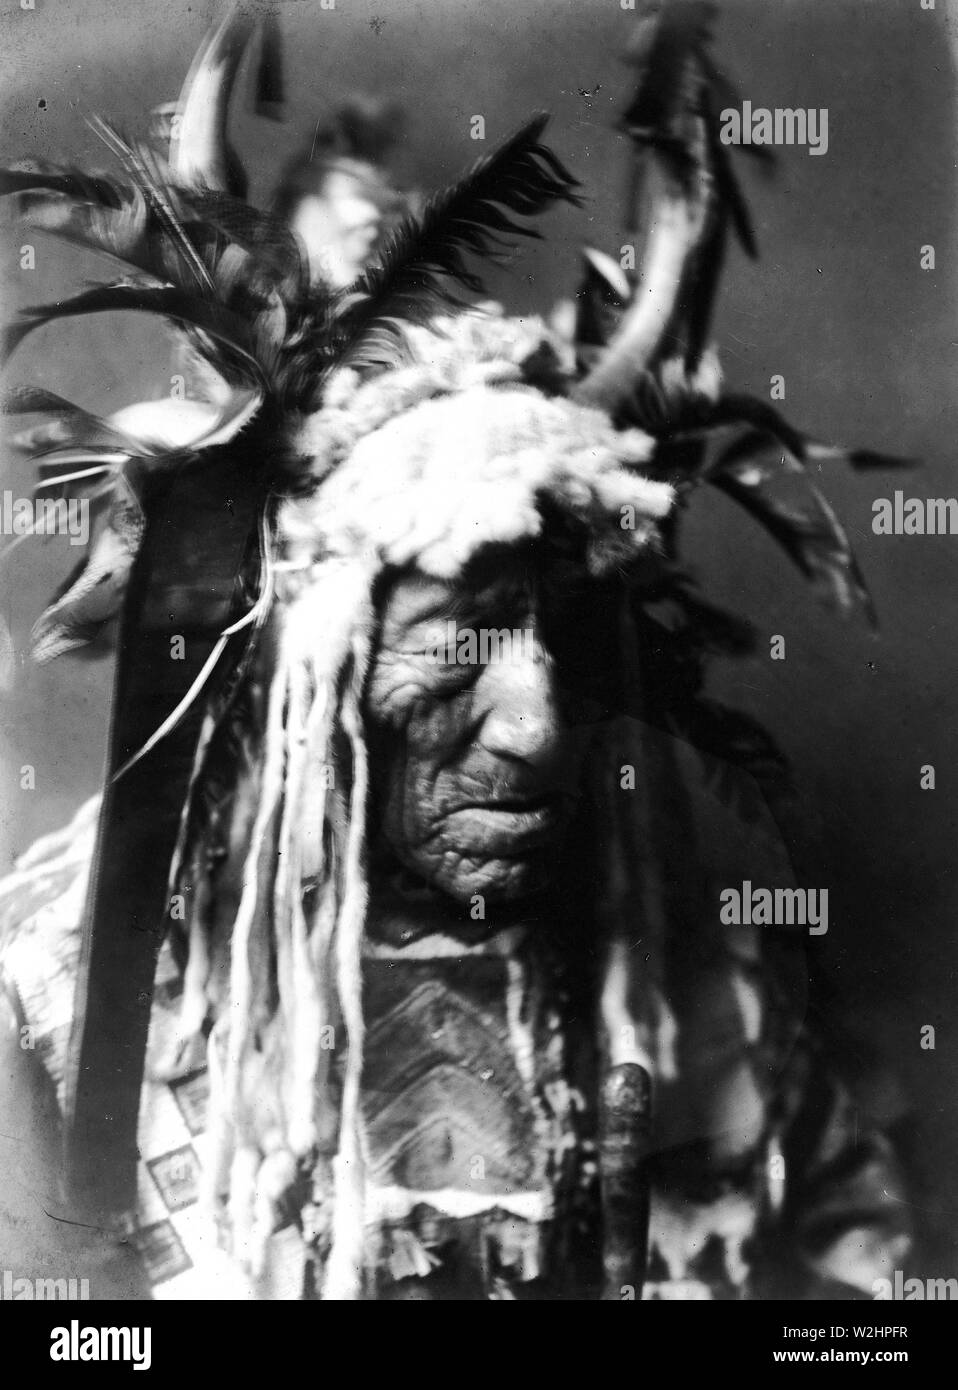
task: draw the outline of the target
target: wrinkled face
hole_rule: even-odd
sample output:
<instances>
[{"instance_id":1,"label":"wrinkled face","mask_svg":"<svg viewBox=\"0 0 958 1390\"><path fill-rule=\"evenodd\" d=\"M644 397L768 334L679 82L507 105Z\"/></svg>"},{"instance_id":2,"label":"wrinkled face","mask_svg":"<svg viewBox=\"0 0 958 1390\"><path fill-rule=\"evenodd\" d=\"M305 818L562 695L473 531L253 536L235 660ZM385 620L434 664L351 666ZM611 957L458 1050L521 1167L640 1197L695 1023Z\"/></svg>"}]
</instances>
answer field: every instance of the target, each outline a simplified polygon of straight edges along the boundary
<instances>
[{"instance_id":1,"label":"wrinkled face","mask_svg":"<svg viewBox=\"0 0 958 1390\"><path fill-rule=\"evenodd\" d=\"M399 862L421 879L463 903L479 893L492 902L513 901L547 888L579 795L583 760L590 729L602 704L601 683L614 659L615 601L609 589L589 580L581 566L558 559L547 563L513 553L451 585L413 571L395 581L385 599L380 642L367 689L367 722L370 728L374 826Z\"/></svg>"}]
</instances>

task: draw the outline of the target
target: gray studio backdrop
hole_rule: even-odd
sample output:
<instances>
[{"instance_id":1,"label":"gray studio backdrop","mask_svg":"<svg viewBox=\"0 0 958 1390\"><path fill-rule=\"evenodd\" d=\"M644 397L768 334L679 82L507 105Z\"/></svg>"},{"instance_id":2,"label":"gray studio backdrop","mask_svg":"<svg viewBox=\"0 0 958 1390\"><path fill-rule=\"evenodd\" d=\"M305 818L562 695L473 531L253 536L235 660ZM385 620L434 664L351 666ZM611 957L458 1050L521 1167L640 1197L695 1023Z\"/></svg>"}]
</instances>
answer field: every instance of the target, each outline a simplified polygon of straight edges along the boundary
<instances>
[{"instance_id":1,"label":"gray studio backdrop","mask_svg":"<svg viewBox=\"0 0 958 1390\"><path fill-rule=\"evenodd\" d=\"M696 502L689 538L697 540L697 569L716 597L753 618L762 638L757 657L714 673L715 692L766 721L796 762L806 821L792 848L802 884L830 888L830 933L813 944L817 1000L840 1065L862 1079L861 1107L890 1115L910 1101L916 1201L935 1237L927 1273L954 1274L958 1197L952 1177L958 1083L953 999L958 951L956 844L958 537L877 537L871 533L872 500L902 486L919 496L952 496L956 469L956 112L949 27L958 32L958 6L939 0L933 12L907 0L726 0L717 50L755 106L828 108L828 154L783 149L773 179L744 170L763 249L758 265L732 253L717 324L724 366L732 385L767 398L772 374L785 376L788 417L817 434L923 459L917 475L831 475L823 481L849 528L882 619L878 637L817 610L798 575L717 494ZM575 287L580 242L616 249L625 151L611 127L629 86L619 57L634 18L617 0L336 0L332 11L313 0L280 3L290 103L285 126L256 119L246 93L237 104L236 142L246 157L255 200L268 198L284 158L308 140L318 118L355 88L392 95L405 106L409 128L397 170L406 181L429 190L450 178L483 151L468 135L473 114L486 117L487 148L537 108L554 112L550 141L586 185L588 208L551 214L547 240L495 275L491 287L512 311L545 311ZM34 153L88 167L108 161L83 117L98 111L129 132L146 134L148 109L174 97L214 10L206 0L36 0L32 11L5 0L0 18L3 155ZM0 717L0 870L39 833L62 824L101 777L111 679L110 661L67 658L42 670L23 664ZM37 381L102 411L169 391L169 338L146 322L80 321L35 337L8 371L9 381ZM0 241L6 308L48 300L108 268L37 237L37 270L19 270L20 235L6 223ZM22 648L44 600L78 555L57 539L27 544L21 564L0 573L0 604ZM23 494L28 472L4 451L1 485ZM892 1061L899 1083L874 1081L874 1059ZM770 635L786 636L786 661L768 660ZM36 767L36 791L19 790L19 768ZM920 791L919 768L935 766L936 790ZM936 1051L919 1048L920 1029L936 1026ZM935 246L936 270L920 269L920 247Z\"/></svg>"}]
</instances>

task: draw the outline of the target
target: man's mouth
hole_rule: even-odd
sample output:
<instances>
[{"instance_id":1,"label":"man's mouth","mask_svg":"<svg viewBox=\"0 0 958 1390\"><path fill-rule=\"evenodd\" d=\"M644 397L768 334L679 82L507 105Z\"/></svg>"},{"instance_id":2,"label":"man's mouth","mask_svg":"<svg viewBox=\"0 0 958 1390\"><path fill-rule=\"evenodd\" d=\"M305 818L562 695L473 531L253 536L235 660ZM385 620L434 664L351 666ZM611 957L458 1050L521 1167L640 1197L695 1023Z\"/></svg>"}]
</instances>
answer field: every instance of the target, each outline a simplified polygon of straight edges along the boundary
<instances>
[{"instance_id":1,"label":"man's mouth","mask_svg":"<svg viewBox=\"0 0 958 1390\"><path fill-rule=\"evenodd\" d=\"M504 856L525 853L552 839L564 818L562 797L554 793L535 796L504 795L480 801L465 803L449 813L447 818L455 825L457 836L475 842L487 853L496 853Z\"/></svg>"}]
</instances>

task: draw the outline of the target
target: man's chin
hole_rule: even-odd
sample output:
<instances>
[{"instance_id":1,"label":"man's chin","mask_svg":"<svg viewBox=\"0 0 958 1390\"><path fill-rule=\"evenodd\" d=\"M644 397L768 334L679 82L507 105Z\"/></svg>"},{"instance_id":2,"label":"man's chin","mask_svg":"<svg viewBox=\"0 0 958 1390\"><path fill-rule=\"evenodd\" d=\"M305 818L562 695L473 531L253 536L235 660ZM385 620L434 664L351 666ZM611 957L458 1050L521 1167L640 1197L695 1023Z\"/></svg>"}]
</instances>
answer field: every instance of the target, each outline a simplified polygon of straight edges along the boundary
<instances>
[{"instance_id":1,"label":"man's chin","mask_svg":"<svg viewBox=\"0 0 958 1390\"><path fill-rule=\"evenodd\" d=\"M482 898L483 905L512 904L542 895L549 885L551 857L540 851L519 857L488 859L479 864L471 863L440 869L432 879L435 886L459 903L476 907L475 898Z\"/></svg>"}]
</instances>

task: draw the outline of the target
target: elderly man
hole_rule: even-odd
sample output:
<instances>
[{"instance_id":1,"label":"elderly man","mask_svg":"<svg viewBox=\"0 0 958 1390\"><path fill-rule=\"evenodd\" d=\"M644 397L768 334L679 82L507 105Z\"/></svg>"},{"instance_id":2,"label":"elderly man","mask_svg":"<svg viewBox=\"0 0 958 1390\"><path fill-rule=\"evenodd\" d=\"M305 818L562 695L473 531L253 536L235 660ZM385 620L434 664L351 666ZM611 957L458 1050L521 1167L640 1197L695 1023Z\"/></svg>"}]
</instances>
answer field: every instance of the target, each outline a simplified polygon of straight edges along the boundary
<instances>
[{"instance_id":1,"label":"elderly man","mask_svg":"<svg viewBox=\"0 0 958 1390\"><path fill-rule=\"evenodd\" d=\"M889 1145L857 1123L802 1027L801 935L722 919L719 889L744 878L780 884L788 870L760 793L739 768L758 827L717 851L729 823L689 757L690 746L723 765L714 709L699 699L704 654L742 641L675 568L675 522L684 492L706 475L759 511L768 473L723 431L746 420L802 459L817 449L761 407L724 397L687 276L708 262L719 209L701 99L682 86L676 109L658 115L695 150L695 179L634 106L636 136L653 150L655 214L636 286L593 254L575 338L485 309L435 318L436 294L450 277L475 288L460 252L490 250L490 239L573 189L534 121L408 227L378 269L318 310L292 262L256 261L242 290L253 332L240 323L222 240L196 231L206 192L172 184L179 258L158 258L152 241L129 250L162 265L175 297L112 294L110 307L158 308L189 324L234 389L231 403L159 402L106 421L114 489L123 481L141 514L135 526L112 514L129 552L109 789L96 829L88 807L66 834L36 848L2 889L0 939L9 1018L6 1058L27 1152L53 1151L65 1117L70 1213L103 1233L76 1258L111 1295L171 1297L440 1299L864 1297L908 1252ZM842 532L796 525L794 544L815 546L808 568L850 602L860 585ZM80 636L68 595L48 622L68 645ZM169 641L188 625L192 663L170 675ZM701 76L699 31L679 47ZM188 293L194 256L214 288ZM150 231L148 187L144 226L167 249L170 220Z\"/></svg>"},{"instance_id":2,"label":"elderly man","mask_svg":"<svg viewBox=\"0 0 958 1390\"><path fill-rule=\"evenodd\" d=\"M211 1280L242 1294L302 1296L309 1288L392 1297L558 1297L635 1296L646 1186L652 1185L649 1297L759 1296L790 1245L792 1290L810 1273L864 1291L904 1250L889 1152L876 1136L851 1137L841 1095L818 1078L811 1115L805 1096L814 1059L771 992L757 927L719 925L717 885L702 893L671 944L662 927L680 858L694 877L693 840L663 865L654 819L677 820L653 795L666 758L678 776L682 754L637 716L653 528L670 508L671 490L640 473L651 442L638 431L615 431L598 412L546 396L523 376L550 335L541 325L467 316L435 338L413 333L408 366L364 385L347 372L299 444L339 450L344 460L309 499L290 501L279 518L278 600L254 664L219 736L233 751L225 780L188 820L172 900L191 903L184 969L162 959L141 1111L139 1203L129 1235L164 1296L200 1296ZM6 894L19 919L3 959L21 1019L66 1021L80 940L84 830L33 858ZM65 1031L41 1024L41 1054L53 1079L63 1076ZM66 893L24 916L23 890L65 872ZM754 839L742 863L782 870ZM650 1075L658 1093L654 1132L644 1132ZM219 1214L232 1284L212 1236ZM205 1115L207 1035L214 1115ZM610 1201L620 1182L638 1210ZM605 1173L605 1251L598 1242Z\"/></svg>"}]
</instances>

